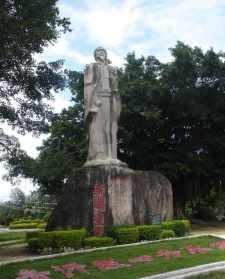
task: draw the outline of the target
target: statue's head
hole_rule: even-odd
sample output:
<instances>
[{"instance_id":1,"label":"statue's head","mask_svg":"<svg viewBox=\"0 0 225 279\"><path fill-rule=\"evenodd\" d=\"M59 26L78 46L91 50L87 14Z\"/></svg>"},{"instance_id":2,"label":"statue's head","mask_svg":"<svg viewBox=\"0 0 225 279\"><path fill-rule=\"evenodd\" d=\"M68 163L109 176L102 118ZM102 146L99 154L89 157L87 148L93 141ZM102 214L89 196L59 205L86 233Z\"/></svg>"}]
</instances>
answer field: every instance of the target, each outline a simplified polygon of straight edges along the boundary
<instances>
[{"instance_id":1,"label":"statue's head","mask_svg":"<svg viewBox=\"0 0 225 279\"><path fill-rule=\"evenodd\" d=\"M107 54L106 48L105 50L103 47L99 47L95 49L94 53L94 57L96 61L102 62L104 63L108 63Z\"/></svg>"}]
</instances>

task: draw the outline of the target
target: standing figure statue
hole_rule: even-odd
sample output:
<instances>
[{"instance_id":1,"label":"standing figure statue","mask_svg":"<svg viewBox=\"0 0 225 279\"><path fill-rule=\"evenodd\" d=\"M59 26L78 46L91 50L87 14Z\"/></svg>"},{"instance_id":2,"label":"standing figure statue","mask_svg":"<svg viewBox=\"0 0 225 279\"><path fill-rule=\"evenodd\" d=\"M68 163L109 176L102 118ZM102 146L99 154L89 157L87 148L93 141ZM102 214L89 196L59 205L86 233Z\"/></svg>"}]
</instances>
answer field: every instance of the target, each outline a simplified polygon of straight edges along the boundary
<instances>
[{"instance_id":1,"label":"standing figure statue","mask_svg":"<svg viewBox=\"0 0 225 279\"><path fill-rule=\"evenodd\" d=\"M118 121L121 110L121 102L120 97L118 94L118 86L117 69L109 65L111 63L107 58L107 53L105 49L99 46L94 52L95 63L87 64L84 75L84 94L85 114L85 118L88 128L89 145L88 152L88 157L85 166L107 164L118 164L122 163L117 159L117 139Z\"/></svg>"}]
</instances>

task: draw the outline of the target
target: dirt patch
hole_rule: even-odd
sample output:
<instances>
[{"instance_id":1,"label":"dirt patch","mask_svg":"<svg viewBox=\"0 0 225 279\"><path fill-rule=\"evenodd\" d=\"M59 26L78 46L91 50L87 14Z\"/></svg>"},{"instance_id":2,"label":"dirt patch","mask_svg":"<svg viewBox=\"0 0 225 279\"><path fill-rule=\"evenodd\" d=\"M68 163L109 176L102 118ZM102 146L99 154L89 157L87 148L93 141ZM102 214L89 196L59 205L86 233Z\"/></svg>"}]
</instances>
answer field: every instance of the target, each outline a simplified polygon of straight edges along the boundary
<instances>
[{"instance_id":1,"label":"dirt patch","mask_svg":"<svg viewBox=\"0 0 225 279\"><path fill-rule=\"evenodd\" d=\"M20 244L16 245L3 247L0 248L0 262L11 260L13 260L27 257L32 256L36 256L33 254L31 255L28 250L26 246L26 244Z\"/></svg>"}]
</instances>

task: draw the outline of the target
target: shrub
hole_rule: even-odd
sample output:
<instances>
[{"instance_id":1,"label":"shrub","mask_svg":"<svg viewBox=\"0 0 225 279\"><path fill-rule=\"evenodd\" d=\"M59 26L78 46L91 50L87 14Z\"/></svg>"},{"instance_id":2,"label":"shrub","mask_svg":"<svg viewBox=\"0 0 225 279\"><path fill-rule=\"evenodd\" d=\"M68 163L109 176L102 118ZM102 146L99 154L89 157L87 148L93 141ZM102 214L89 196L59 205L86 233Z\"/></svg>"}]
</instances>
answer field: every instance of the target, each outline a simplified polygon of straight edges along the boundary
<instances>
[{"instance_id":1,"label":"shrub","mask_svg":"<svg viewBox=\"0 0 225 279\"><path fill-rule=\"evenodd\" d=\"M142 225L137 227L139 232L140 240L156 240L160 238L160 233L162 229L162 226L160 225Z\"/></svg>"},{"instance_id":2,"label":"shrub","mask_svg":"<svg viewBox=\"0 0 225 279\"><path fill-rule=\"evenodd\" d=\"M26 241L27 241L32 238L38 238L39 232L38 231L34 231L32 232L27 232L26 235Z\"/></svg>"},{"instance_id":3,"label":"shrub","mask_svg":"<svg viewBox=\"0 0 225 279\"><path fill-rule=\"evenodd\" d=\"M171 221L163 222L162 225L163 229L168 230L173 230L175 232L176 236L180 237L183 236L190 231L190 222L187 220L175 220Z\"/></svg>"},{"instance_id":4,"label":"shrub","mask_svg":"<svg viewBox=\"0 0 225 279\"><path fill-rule=\"evenodd\" d=\"M26 219L24 218L22 219L23 218L16 220L10 223L10 225L21 224L37 223L40 224L38 223L43 223L43 221L39 219L32 219L28 218Z\"/></svg>"},{"instance_id":5,"label":"shrub","mask_svg":"<svg viewBox=\"0 0 225 279\"><path fill-rule=\"evenodd\" d=\"M48 249L50 248L56 250L61 250L65 248L69 248L78 249L82 246L82 242L84 239L87 233L85 229L81 229L77 230L58 231L46 232L38 232L37 236L33 235L36 237L32 239L32 235L30 234L27 235L28 247L32 249L33 249L34 252L33 246L37 245L38 248L39 246L39 250ZM38 240L33 244L33 239L37 238L36 239ZM31 239L31 244L29 244L29 243Z\"/></svg>"},{"instance_id":6,"label":"shrub","mask_svg":"<svg viewBox=\"0 0 225 279\"><path fill-rule=\"evenodd\" d=\"M41 229L45 229L47 225L46 223L41 223L37 225L37 228Z\"/></svg>"},{"instance_id":7,"label":"shrub","mask_svg":"<svg viewBox=\"0 0 225 279\"><path fill-rule=\"evenodd\" d=\"M163 230L160 234L160 239L171 238L177 237L176 236L176 235L174 231L172 230Z\"/></svg>"},{"instance_id":8,"label":"shrub","mask_svg":"<svg viewBox=\"0 0 225 279\"><path fill-rule=\"evenodd\" d=\"M108 237L98 237L92 236L94 237L89 237L85 238L83 242L84 246L91 247L97 247L110 246L116 243L115 242L113 239L114 238Z\"/></svg>"},{"instance_id":9,"label":"shrub","mask_svg":"<svg viewBox=\"0 0 225 279\"><path fill-rule=\"evenodd\" d=\"M110 231L108 231L107 235L115 239L116 238L116 234L118 229L131 228L136 228L136 226L132 225L118 225L113 227L112 227Z\"/></svg>"},{"instance_id":10,"label":"shrub","mask_svg":"<svg viewBox=\"0 0 225 279\"><path fill-rule=\"evenodd\" d=\"M138 242L139 238L139 232L137 227L118 227L113 230L114 239L115 238L117 242L117 243L122 244L129 243Z\"/></svg>"},{"instance_id":11,"label":"shrub","mask_svg":"<svg viewBox=\"0 0 225 279\"><path fill-rule=\"evenodd\" d=\"M190 233L191 229L191 224L189 220L182 220L181 219L182 223L184 223L186 230L187 233Z\"/></svg>"},{"instance_id":12,"label":"shrub","mask_svg":"<svg viewBox=\"0 0 225 279\"><path fill-rule=\"evenodd\" d=\"M31 238L27 241L28 243L28 249L32 252L38 252L42 250L43 250L44 247L43 246L40 240L41 239L35 238Z\"/></svg>"},{"instance_id":13,"label":"shrub","mask_svg":"<svg viewBox=\"0 0 225 279\"><path fill-rule=\"evenodd\" d=\"M43 217L43 221L46 222L48 221L51 215L51 212L47 212Z\"/></svg>"},{"instance_id":14,"label":"shrub","mask_svg":"<svg viewBox=\"0 0 225 279\"><path fill-rule=\"evenodd\" d=\"M18 223L16 224L10 223L9 228L12 229L26 229L37 228L37 225L39 224L35 223Z\"/></svg>"}]
</instances>

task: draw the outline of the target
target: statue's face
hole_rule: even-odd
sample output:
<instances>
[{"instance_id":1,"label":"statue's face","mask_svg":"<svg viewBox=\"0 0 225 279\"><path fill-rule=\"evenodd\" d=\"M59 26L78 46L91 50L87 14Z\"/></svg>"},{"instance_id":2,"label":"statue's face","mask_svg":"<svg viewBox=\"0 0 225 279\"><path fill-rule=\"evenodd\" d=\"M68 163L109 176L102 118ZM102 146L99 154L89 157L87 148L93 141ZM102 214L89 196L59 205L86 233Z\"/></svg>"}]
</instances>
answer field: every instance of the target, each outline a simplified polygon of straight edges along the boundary
<instances>
[{"instance_id":1,"label":"statue's face","mask_svg":"<svg viewBox=\"0 0 225 279\"><path fill-rule=\"evenodd\" d=\"M98 59L102 61L103 63L105 61L107 57L106 53L104 49L99 49L98 51L97 49L96 55L96 59Z\"/></svg>"}]
</instances>

